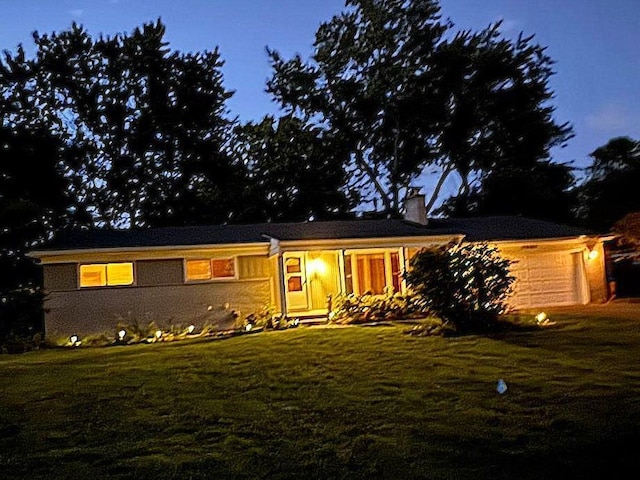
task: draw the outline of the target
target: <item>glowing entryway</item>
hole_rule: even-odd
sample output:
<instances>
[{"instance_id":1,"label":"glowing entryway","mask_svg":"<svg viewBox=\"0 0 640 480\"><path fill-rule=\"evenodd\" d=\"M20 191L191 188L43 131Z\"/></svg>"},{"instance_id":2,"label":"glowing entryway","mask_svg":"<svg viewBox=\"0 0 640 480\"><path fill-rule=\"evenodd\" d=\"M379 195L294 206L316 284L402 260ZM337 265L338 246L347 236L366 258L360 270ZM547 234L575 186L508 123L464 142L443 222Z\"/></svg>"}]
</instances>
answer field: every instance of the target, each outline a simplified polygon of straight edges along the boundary
<instances>
[{"instance_id":1,"label":"glowing entryway","mask_svg":"<svg viewBox=\"0 0 640 480\"><path fill-rule=\"evenodd\" d=\"M309 306L307 278L306 277L305 257L304 253L286 253L284 256L284 279L287 307L287 311L301 311L308 310Z\"/></svg>"}]
</instances>

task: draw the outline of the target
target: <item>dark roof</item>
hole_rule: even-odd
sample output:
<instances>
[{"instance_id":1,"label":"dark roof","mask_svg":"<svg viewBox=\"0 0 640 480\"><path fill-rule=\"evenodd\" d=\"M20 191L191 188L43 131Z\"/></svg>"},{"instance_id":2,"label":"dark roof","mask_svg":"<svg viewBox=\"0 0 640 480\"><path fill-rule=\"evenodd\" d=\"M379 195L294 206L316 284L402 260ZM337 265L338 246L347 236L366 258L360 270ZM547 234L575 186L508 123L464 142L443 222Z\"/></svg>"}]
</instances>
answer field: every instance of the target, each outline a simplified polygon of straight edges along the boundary
<instances>
[{"instance_id":1,"label":"dark roof","mask_svg":"<svg viewBox=\"0 0 640 480\"><path fill-rule=\"evenodd\" d=\"M402 237L461 234L469 241L514 240L575 237L590 234L585 230L544 221L505 216L449 219L431 219L426 226L403 220L386 219L382 220L360 220L290 223L267 223L248 225L227 225L176 227L124 230L91 230L62 233L51 243L41 250L67 250L113 248L180 246L227 244L264 243L273 238L283 241L292 240L315 240Z\"/></svg>"},{"instance_id":2,"label":"dark roof","mask_svg":"<svg viewBox=\"0 0 640 480\"><path fill-rule=\"evenodd\" d=\"M472 241L522 240L577 237L581 235L593 235L593 232L580 228L539 220L516 216L491 216L487 217L454 218L446 219L432 219L430 225L437 229L441 224L449 229L465 234L465 240Z\"/></svg>"}]
</instances>

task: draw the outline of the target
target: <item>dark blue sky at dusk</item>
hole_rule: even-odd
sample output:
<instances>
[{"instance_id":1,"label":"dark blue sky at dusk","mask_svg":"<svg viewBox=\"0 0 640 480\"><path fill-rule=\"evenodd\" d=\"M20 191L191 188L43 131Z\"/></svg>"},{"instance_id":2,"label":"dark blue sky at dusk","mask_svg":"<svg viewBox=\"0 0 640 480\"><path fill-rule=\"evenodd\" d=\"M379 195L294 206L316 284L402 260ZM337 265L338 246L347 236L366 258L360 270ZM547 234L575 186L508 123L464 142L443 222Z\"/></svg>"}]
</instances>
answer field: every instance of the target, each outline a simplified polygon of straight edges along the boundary
<instances>
[{"instance_id":1,"label":"dark blue sky at dusk","mask_svg":"<svg viewBox=\"0 0 640 480\"><path fill-rule=\"evenodd\" d=\"M236 92L228 104L232 116L238 116L241 121L258 120L266 114L277 114L277 107L264 92L266 79L272 74L264 47L275 48L287 58L298 52L305 59L311 54L314 34L320 23L328 20L344 8L343 0L60 0L56 1L36 0L23 1L1 0L0 49L14 51L18 43L22 43L29 54L34 51L30 32L48 33L68 29L73 21L83 25L94 36L130 32L136 27L160 17L165 24L170 48L187 52L210 50L218 46L225 64L222 69L226 88ZM457 29L480 29L499 19L503 20L502 34L515 38L519 32L534 34L537 42L548 47L547 53L557 62L550 86L555 93L554 104L558 121L572 123L576 135L565 148L553 151L553 159L560 162L574 161L576 167L588 165L588 154L614 137L625 135L640 140L640 0L441 0L442 15L453 21Z\"/></svg>"}]
</instances>

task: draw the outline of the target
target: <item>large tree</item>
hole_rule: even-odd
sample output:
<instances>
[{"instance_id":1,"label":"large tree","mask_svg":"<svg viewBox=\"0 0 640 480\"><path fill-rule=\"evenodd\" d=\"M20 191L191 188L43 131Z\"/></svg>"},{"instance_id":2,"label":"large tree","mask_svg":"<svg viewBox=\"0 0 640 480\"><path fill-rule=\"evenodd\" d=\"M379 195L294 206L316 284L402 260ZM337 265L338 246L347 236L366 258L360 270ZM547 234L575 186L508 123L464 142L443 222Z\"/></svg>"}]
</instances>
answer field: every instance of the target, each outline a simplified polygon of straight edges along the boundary
<instances>
[{"instance_id":1,"label":"large tree","mask_svg":"<svg viewBox=\"0 0 640 480\"><path fill-rule=\"evenodd\" d=\"M565 223L575 223L574 213L577 203L574 177L571 165L555 163L548 161L538 161L526 166L508 165L490 171L482 176L469 195L457 195L445 201L438 211L448 216L509 215L519 215Z\"/></svg>"},{"instance_id":2,"label":"large tree","mask_svg":"<svg viewBox=\"0 0 640 480\"><path fill-rule=\"evenodd\" d=\"M64 175L64 165L73 153L66 148L64 137L53 131L46 114L42 113L35 91L36 87L30 66L25 60L24 50L20 47L14 56L5 53L4 58L0 60L0 312L0 341L5 335L34 333L39 326L40 314L41 284L38 268L33 260L26 255L28 251L37 247L50 238L58 228L87 222L88 218L69 193L69 184Z\"/></svg>"},{"instance_id":3,"label":"large tree","mask_svg":"<svg viewBox=\"0 0 640 480\"><path fill-rule=\"evenodd\" d=\"M320 26L316 34L314 54L307 63L298 56L286 61L274 50L269 51L275 72L267 87L285 110L327 130L349 149L351 166L358 173L351 180L362 187L366 198L379 202L387 215L399 214L404 191L429 167L438 166L441 175L428 207L433 206L444 181L453 171L459 175L462 196L471 194L473 180L505 165L516 165L523 168L548 159L550 148L564 143L571 135L571 127L555 123L548 84L553 62L542 47L523 35L512 41L501 36L499 23L479 32L455 31L452 22L441 20L439 4L434 0L347 0L345 11Z\"/></svg>"},{"instance_id":4,"label":"large tree","mask_svg":"<svg viewBox=\"0 0 640 480\"><path fill-rule=\"evenodd\" d=\"M268 116L258 123L249 123L237 129L237 140L248 175L247 190L245 196L245 210L239 213L243 219L258 221L299 221L336 219L350 216L349 212L357 203L358 193L341 188L346 182L347 173L344 168L346 152L336 148L336 143L321 129L307 125L296 117L287 116L277 119Z\"/></svg>"},{"instance_id":5,"label":"large tree","mask_svg":"<svg viewBox=\"0 0 640 480\"><path fill-rule=\"evenodd\" d=\"M637 192L640 184L640 141L635 140L628 137L615 137L591 153L592 164L587 171L587 176L579 191L580 203L578 214L585 224L595 229L604 230L610 229L616 221L620 220L628 213L640 211L640 197Z\"/></svg>"},{"instance_id":6,"label":"large tree","mask_svg":"<svg viewBox=\"0 0 640 480\"><path fill-rule=\"evenodd\" d=\"M34 34L37 52L33 65L43 107L56 122L58 128L68 134L70 148L76 149L80 155L77 162L67 165L68 177L73 180L74 191L92 211L97 224L116 227L223 222L232 217L237 203L235 186L244 177L244 168L230 156L229 137L234 122L226 117L225 101L232 95L222 85L221 60L218 51L188 54L171 51L164 40L165 26L159 21L135 29L131 34L93 38L81 27L74 25L70 30L50 35Z\"/></svg>"}]
</instances>

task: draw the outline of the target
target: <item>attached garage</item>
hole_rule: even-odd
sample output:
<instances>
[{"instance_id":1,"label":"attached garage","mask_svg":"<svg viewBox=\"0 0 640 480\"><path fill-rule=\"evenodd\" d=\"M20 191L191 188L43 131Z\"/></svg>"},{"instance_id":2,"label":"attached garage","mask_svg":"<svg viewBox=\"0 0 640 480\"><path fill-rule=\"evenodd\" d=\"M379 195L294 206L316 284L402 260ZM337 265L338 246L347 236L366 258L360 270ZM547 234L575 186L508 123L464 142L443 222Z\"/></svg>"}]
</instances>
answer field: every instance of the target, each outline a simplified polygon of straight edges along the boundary
<instances>
[{"instance_id":1,"label":"attached garage","mask_svg":"<svg viewBox=\"0 0 640 480\"><path fill-rule=\"evenodd\" d=\"M560 306L580 304L585 304L589 302L589 291L582 251L568 250L548 252L538 252L534 251L508 256L515 262L512 267L512 272L516 278L512 300L513 306L518 309L538 307L542 305L549 306Z\"/></svg>"}]
</instances>

